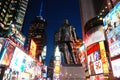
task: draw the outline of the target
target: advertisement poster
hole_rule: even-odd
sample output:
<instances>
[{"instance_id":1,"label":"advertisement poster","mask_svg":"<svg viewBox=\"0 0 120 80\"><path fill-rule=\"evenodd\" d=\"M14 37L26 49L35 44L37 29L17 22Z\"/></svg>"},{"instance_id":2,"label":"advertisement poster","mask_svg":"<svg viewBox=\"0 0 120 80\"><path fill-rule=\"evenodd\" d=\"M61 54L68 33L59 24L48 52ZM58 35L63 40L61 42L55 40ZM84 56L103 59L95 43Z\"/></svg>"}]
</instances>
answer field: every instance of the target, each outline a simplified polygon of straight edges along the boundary
<instances>
[{"instance_id":1,"label":"advertisement poster","mask_svg":"<svg viewBox=\"0 0 120 80\"><path fill-rule=\"evenodd\" d=\"M89 72L90 75L94 75L95 73L94 61L93 57L93 53L89 55L88 58L88 66L89 70L88 68Z\"/></svg>"},{"instance_id":2,"label":"advertisement poster","mask_svg":"<svg viewBox=\"0 0 120 80\"><path fill-rule=\"evenodd\" d=\"M18 71L20 72L25 70L25 64L27 56L25 52L20 49L16 47L14 53L13 57L10 64L10 68L13 70Z\"/></svg>"},{"instance_id":3,"label":"advertisement poster","mask_svg":"<svg viewBox=\"0 0 120 80\"><path fill-rule=\"evenodd\" d=\"M108 65L110 64L107 58L106 53L105 46L103 41L101 41L100 43L99 41L100 49L101 57L103 69L103 72L107 74L109 73L110 66Z\"/></svg>"},{"instance_id":4,"label":"advertisement poster","mask_svg":"<svg viewBox=\"0 0 120 80\"><path fill-rule=\"evenodd\" d=\"M5 40L4 38L0 38L0 53L4 44ZM0 54L0 56L1 56L1 55Z\"/></svg>"},{"instance_id":5,"label":"advertisement poster","mask_svg":"<svg viewBox=\"0 0 120 80\"><path fill-rule=\"evenodd\" d=\"M31 40L30 47L30 55L35 58L36 57L36 53L37 45L34 40Z\"/></svg>"},{"instance_id":6,"label":"advertisement poster","mask_svg":"<svg viewBox=\"0 0 120 80\"><path fill-rule=\"evenodd\" d=\"M120 54L119 51L120 53L120 2L118 2L118 3L107 15L103 18L104 28L105 26L105 31L107 38L110 52L110 56L113 57L114 57Z\"/></svg>"},{"instance_id":7,"label":"advertisement poster","mask_svg":"<svg viewBox=\"0 0 120 80\"><path fill-rule=\"evenodd\" d=\"M102 62L103 61L99 60L95 62L94 61L94 65L95 69L94 67L95 71L96 74L103 73Z\"/></svg>"},{"instance_id":8,"label":"advertisement poster","mask_svg":"<svg viewBox=\"0 0 120 80\"><path fill-rule=\"evenodd\" d=\"M112 61L111 60L113 72L114 77L119 78L120 80L120 59L117 59Z\"/></svg>"},{"instance_id":9,"label":"advertisement poster","mask_svg":"<svg viewBox=\"0 0 120 80\"><path fill-rule=\"evenodd\" d=\"M54 72L54 73L59 74L60 72L60 65L55 65Z\"/></svg>"},{"instance_id":10,"label":"advertisement poster","mask_svg":"<svg viewBox=\"0 0 120 80\"><path fill-rule=\"evenodd\" d=\"M86 61L86 56L85 45L82 45L82 46L78 48L78 52L80 59L81 63L87 62Z\"/></svg>"},{"instance_id":11,"label":"advertisement poster","mask_svg":"<svg viewBox=\"0 0 120 80\"><path fill-rule=\"evenodd\" d=\"M59 60L55 60L54 63L56 65L61 65L61 61Z\"/></svg>"},{"instance_id":12,"label":"advertisement poster","mask_svg":"<svg viewBox=\"0 0 120 80\"><path fill-rule=\"evenodd\" d=\"M88 56L89 62L88 66L90 75L98 74L103 73L102 62L101 60L95 61L94 60L92 56L94 55L92 54Z\"/></svg>"},{"instance_id":13,"label":"advertisement poster","mask_svg":"<svg viewBox=\"0 0 120 80\"><path fill-rule=\"evenodd\" d=\"M106 76L105 78L105 76L101 74L102 75L98 75L92 76L91 75L90 80L108 80Z\"/></svg>"},{"instance_id":14,"label":"advertisement poster","mask_svg":"<svg viewBox=\"0 0 120 80\"><path fill-rule=\"evenodd\" d=\"M36 62L35 61L32 57L27 55L25 63L25 71L27 71L32 68L36 66Z\"/></svg>"},{"instance_id":15,"label":"advertisement poster","mask_svg":"<svg viewBox=\"0 0 120 80\"><path fill-rule=\"evenodd\" d=\"M88 62L89 74L92 75L103 73L102 63L101 59L100 48L98 43L95 44L91 46L90 47L87 51L88 55L88 56L87 59L88 57Z\"/></svg>"},{"instance_id":16,"label":"advertisement poster","mask_svg":"<svg viewBox=\"0 0 120 80\"><path fill-rule=\"evenodd\" d=\"M3 57L0 63L0 64L4 65L9 66L11 60L14 52L15 46L14 46L10 43L9 43L5 50L3 54Z\"/></svg>"}]
</instances>

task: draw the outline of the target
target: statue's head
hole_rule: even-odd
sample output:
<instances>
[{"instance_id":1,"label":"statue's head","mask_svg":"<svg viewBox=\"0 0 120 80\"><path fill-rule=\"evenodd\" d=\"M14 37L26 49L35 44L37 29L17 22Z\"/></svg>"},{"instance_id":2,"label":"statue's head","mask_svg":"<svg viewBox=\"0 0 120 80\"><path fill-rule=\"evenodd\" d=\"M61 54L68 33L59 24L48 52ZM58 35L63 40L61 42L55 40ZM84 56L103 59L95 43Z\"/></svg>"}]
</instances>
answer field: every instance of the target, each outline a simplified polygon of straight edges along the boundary
<instances>
[{"instance_id":1,"label":"statue's head","mask_svg":"<svg viewBox=\"0 0 120 80\"><path fill-rule=\"evenodd\" d=\"M65 19L64 22L64 24L69 24L69 23L68 19Z\"/></svg>"}]
</instances>

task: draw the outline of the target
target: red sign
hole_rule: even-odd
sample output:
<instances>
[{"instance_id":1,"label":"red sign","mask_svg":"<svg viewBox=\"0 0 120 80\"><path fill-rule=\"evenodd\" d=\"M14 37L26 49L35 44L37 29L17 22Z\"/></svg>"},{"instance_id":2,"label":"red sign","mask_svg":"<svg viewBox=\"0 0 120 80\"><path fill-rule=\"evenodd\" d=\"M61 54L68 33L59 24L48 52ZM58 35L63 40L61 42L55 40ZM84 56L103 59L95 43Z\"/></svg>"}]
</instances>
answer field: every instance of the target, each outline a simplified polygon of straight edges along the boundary
<instances>
[{"instance_id":1,"label":"red sign","mask_svg":"<svg viewBox=\"0 0 120 80\"><path fill-rule=\"evenodd\" d=\"M100 48L98 43L96 44L94 44L89 47L87 51L87 53L88 55L92 53Z\"/></svg>"}]
</instances>

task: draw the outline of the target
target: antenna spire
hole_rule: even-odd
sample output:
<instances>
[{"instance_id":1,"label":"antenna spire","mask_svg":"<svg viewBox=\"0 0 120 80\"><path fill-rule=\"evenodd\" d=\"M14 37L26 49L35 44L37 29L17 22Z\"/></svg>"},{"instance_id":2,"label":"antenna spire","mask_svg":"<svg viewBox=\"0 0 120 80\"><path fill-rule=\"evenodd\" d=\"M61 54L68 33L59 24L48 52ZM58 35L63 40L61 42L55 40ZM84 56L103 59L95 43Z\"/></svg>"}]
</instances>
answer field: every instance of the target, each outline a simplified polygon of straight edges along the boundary
<instances>
[{"instance_id":1,"label":"antenna spire","mask_svg":"<svg viewBox=\"0 0 120 80\"><path fill-rule=\"evenodd\" d=\"M43 7L43 0L41 2L40 12L40 16L42 16L42 13L43 9L42 11Z\"/></svg>"}]
</instances>

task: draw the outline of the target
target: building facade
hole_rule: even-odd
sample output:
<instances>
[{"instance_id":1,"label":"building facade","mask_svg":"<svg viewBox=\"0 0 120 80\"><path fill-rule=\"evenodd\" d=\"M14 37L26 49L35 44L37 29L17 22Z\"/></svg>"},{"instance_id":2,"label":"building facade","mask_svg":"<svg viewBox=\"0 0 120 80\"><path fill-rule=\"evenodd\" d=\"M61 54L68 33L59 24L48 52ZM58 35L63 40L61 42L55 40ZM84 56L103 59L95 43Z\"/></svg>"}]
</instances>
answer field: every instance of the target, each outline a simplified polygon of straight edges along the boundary
<instances>
[{"instance_id":1,"label":"building facade","mask_svg":"<svg viewBox=\"0 0 120 80\"><path fill-rule=\"evenodd\" d=\"M39 54L40 56L42 52L44 47L46 44L46 36L45 29L46 23L45 19L44 19L40 16L39 16L35 17L35 18L31 23L29 28L28 39L28 45L29 47L32 39L37 45L36 56L37 59L39 59Z\"/></svg>"},{"instance_id":2,"label":"building facade","mask_svg":"<svg viewBox=\"0 0 120 80\"><path fill-rule=\"evenodd\" d=\"M25 16L27 7L28 7L28 1L30 0L20 0L18 13L17 16L16 20L15 25L20 32L21 30L22 29Z\"/></svg>"},{"instance_id":3,"label":"building facade","mask_svg":"<svg viewBox=\"0 0 120 80\"><path fill-rule=\"evenodd\" d=\"M24 17L26 12L28 1L29 0L0 0L0 15L1 13L0 18L0 22L1 26L0 24L1 28L0 26L1 30L0 28L1 32L1 37L5 35L3 34L6 34L8 29L9 29L11 24L14 24L16 28L20 31L23 25Z\"/></svg>"},{"instance_id":4,"label":"building facade","mask_svg":"<svg viewBox=\"0 0 120 80\"><path fill-rule=\"evenodd\" d=\"M105 16L109 17L110 20L111 20L111 24L112 24L112 20L111 19L116 18L111 16L108 16L107 14L112 12L113 14L111 14L116 16L114 11L114 14L112 9L114 8L114 6L120 1L118 0L99 0L98 2L96 1L90 0L92 1L87 2L87 0L80 0L81 17L82 24L83 40L85 41L85 45L87 53L87 59L88 67L88 71L85 71L86 75L88 73L90 74L86 76L86 78L91 80L99 78L100 79L102 75L105 80L118 80L116 79L112 79L114 78L113 75L114 69L112 72L112 66L116 66L116 64L114 65L111 64L110 54L109 50L111 51L108 46L108 43L106 37L107 37L105 33L105 29L107 29L103 25L103 22L104 24L104 25L110 23L109 22L108 20L106 20L106 23L105 22ZM99 62L101 64L98 64L103 66L98 68L97 69L97 65L95 65ZM99 55L102 57L96 56L96 52L97 52L97 56L99 52ZM96 57L98 58L99 57L98 61L97 59L96 61ZM107 74L108 75L103 75L103 74ZM109 19L107 17L106 19ZM117 9L116 6L115 8ZM114 48L112 49L113 50L114 50ZM113 51L111 52L113 53ZM117 70L119 70L118 68ZM98 71L99 69L99 73ZM99 5L100 4L102 5ZM103 21L104 19L104 22ZM115 24L114 25L115 27ZM115 50L116 52L116 49ZM117 60L116 61L117 63Z\"/></svg>"},{"instance_id":5,"label":"building facade","mask_svg":"<svg viewBox=\"0 0 120 80\"><path fill-rule=\"evenodd\" d=\"M82 29L83 41L85 38L85 26L88 21L93 18L97 16L100 18L102 18L108 13L111 8L112 10L112 7L120 0L98 0L100 1L94 0L88 0L90 1L86 0L79 0L80 9L81 21L82 25Z\"/></svg>"}]
</instances>

